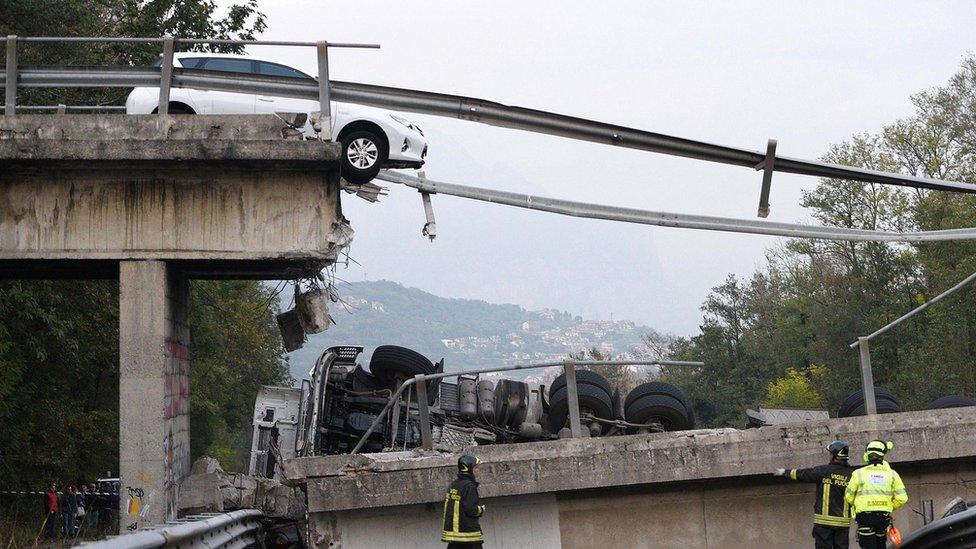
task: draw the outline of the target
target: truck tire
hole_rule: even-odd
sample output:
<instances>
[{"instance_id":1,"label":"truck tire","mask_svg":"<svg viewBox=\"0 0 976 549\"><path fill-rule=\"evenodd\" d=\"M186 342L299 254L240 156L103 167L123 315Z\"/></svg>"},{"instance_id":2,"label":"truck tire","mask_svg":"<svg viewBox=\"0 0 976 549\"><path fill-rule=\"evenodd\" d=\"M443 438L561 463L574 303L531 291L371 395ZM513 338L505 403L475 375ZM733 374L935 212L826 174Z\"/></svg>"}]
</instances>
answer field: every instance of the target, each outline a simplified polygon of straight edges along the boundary
<instances>
[{"instance_id":1,"label":"truck tire","mask_svg":"<svg viewBox=\"0 0 976 549\"><path fill-rule=\"evenodd\" d=\"M421 354L408 348L391 345L384 345L376 348L371 358L369 368L371 373L380 380L391 381L398 377L412 377L418 374L435 374L435 366L431 361Z\"/></svg>"},{"instance_id":2,"label":"truck tire","mask_svg":"<svg viewBox=\"0 0 976 549\"><path fill-rule=\"evenodd\" d=\"M899 413L903 411L903 410L899 402L882 397L876 397L876 406L878 414ZM849 415L840 417L853 417L865 415L865 406L862 401L859 405L850 410Z\"/></svg>"},{"instance_id":3,"label":"truck tire","mask_svg":"<svg viewBox=\"0 0 976 549\"><path fill-rule=\"evenodd\" d=\"M976 406L976 401L968 397L959 395L948 395L936 399L926 408L930 410L963 407Z\"/></svg>"},{"instance_id":4,"label":"truck tire","mask_svg":"<svg viewBox=\"0 0 976 549\"><path fill-rule=\"evenodd\" d=\"M627 408L626 419L629 423L644 424L656 419L660 421L665 431L679 431L691 428L687 407L679 400L673 396L662 394L646 394L632 402Z\"/></svg>"},{"instance_id":5,"label":"truck tire","mask_svg":"<svg viewBox=\"0 0 976 549\"><path fill-rule=\"evenodd\" d=\"M858 390L848 395L844 400L839 408L837 417L848 417L864 415L864 402L863 391ZM886 410L890 410L894 407L897 407L900 413L901 407L893 393L882 386L875 386L875 397L879 412L882 406L881 401L884 400L888 402L885 406ZM890 411L885 413L891 413Z\"/></svg>"},{"instance_id":6,"label":"truck tire","mask_svg":"<svg viewBox=\"0 0 976 549\"><path fill-rule=\"evenodd\" d=\"M613 394L613 389L604 376L596 372L588 370L577 370L576 375L577 385L588 384L600 387L606 392L608 396ZM553 382L549 389L550 401L555 393L566 386L566 377L564 372L558 376Z\"/></svg>"},{"instance_id":7,"label":"truck tire","mask_svg":"<svg viewBox=\"0 0 976 549\"><path fill-rule=\"evenodd\" d=\"M581 409L588 409L596 416L603 419L612 419L612 400L610 394L601 387L595 385L580 383L577 387L579 405ZM549 424L552 431L556 432L566 424L569 416L568 393L567 388L564 386L550 394Z\"/></svg>"},{"instance_id":8,"label":"truck tire","mask_svg":"<svg viewBox=\"0 0 976 549\"><path fill-rule=\"evenodd\" d=\"M694 428L695 418L694 413L690 403L679 389L673 385L667 383L652 381L640 385L636 387L628 394L624 404L625 417L629 417L629 409L632 404L643 397L650 395L660 395L669 396L680 402L686 411L687 421L686 429Z\"/></svg>"}]
</instances>

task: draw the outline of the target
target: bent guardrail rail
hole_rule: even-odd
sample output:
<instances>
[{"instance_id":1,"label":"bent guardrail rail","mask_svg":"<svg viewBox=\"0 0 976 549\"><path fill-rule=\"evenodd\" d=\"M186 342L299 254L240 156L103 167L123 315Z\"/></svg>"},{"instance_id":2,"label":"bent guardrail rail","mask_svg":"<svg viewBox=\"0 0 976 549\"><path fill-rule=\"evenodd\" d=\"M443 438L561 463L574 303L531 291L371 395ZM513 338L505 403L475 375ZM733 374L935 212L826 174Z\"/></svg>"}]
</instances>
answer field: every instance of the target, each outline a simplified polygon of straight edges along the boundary
<instances>
[{"instance_id":1,"label":"bent guardrail rail","mask_svg":"<svg viewBox=\"0 0 976 549\"><path fill-rule=\"evenodd\" d=\"M82 545L91 549L133 549L178 547L184 548L234 549L259 546L263 546L263 527L260 520L264 515L262 511L254 509L246 509L220 514L195 515L162 525L144 528L134 532Z\"/></svg>"}]
</instances>

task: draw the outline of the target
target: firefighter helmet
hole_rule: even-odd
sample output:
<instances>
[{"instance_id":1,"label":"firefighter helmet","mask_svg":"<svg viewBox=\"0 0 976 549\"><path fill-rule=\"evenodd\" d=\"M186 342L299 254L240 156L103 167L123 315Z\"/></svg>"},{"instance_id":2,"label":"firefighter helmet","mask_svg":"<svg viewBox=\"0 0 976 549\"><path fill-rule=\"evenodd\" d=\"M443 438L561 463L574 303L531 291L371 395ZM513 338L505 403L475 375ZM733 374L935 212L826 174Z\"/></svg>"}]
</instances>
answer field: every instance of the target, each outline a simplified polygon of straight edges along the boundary
<instances>
[{"instance_id":1,"label":"firefighter helmet","mask_svg":"<svg viewBox=\"0 0 976 549\"><path fill-rule=\"evenodd\" d=\"M463 454L458 460L457 464L459 473L472 473L475 466L482 462L481 460L472 454Z\"/></svg>"},{"instance_id":2,"label":"firefighter helmet","mask_svg":"<svg viewBox=\"0 0 976 549\"><path fill-rule=\"evenodd\" d=\"M827 445L826 450L834 457L840 459L847 460L849 456L849 444L841 440L836 440Z\"/></svg>"}]
</instances>

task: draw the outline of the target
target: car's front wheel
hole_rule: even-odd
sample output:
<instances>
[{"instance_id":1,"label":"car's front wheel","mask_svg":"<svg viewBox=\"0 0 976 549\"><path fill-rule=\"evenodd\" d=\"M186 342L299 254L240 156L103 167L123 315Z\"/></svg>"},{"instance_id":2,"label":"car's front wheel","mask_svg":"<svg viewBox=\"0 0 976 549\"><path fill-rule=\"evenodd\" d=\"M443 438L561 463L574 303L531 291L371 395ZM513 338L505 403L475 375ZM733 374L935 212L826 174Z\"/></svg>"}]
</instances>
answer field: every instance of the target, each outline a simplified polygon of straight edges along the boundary
<instances>
[{"instance_id":1,"label":"car's front wheel","mask_svg":"<svg viewBox=\"0 0 976 549\"><path fill-rule=\"evenodd\" d=\"M370 181L376 176L388 157L388 147L384 138L369 130L360 130L351 132L342 137L342 176L351 183L364 183Z\"/></svg>"}]
</instances>

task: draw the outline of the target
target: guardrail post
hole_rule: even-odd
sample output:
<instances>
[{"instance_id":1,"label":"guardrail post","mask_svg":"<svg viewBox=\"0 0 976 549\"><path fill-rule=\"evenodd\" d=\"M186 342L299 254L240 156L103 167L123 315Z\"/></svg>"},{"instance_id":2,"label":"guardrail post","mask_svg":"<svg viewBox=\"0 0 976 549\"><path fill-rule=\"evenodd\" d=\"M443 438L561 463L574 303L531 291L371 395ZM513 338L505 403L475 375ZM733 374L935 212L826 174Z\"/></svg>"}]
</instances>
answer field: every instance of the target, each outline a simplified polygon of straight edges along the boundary
<instances>
[{"instance_id":1,"label":"guardrail post","mask_svg":"<svg viewBox=\"0 0 976 549\"><path fill-rule=\"evenodd\" d=\"M331 94L329 76L328 49L328 42L319 40L316 44L317 51L320 112L319 122L321 126L321 133L324 139L328 141L332 141L331 110Z\"/></svg>"},{"instance_id":2,"label":"guardrail post","mask_svg":"<svg viewBox=\"0 0 976 549\"><path fill-rule=\"evenodd\" d=\"M415 376L417 380L417 400L420 417L420 421L422 448L426 450L433 450L430 420L426 379L422 373Z\"/></svg>"},{"instance_id":3,"label":"guardrail post","mask_svg":"<svg viewBox=\"0 0 976 549\"><path fill-rule=\"evenodd\" d=\"M578 400L578 394L575 370L575 364L573 359L564 361L564 371L566 378L566 382L570 422L571 435L574 439L582 437L580 421L580 414Z\"/></svg>"},{"instance_id":4,"label":"guardrail post","mask_svg":"<svg viewBox=\"0 0 976 549\"><path fill-rule=\"evenodd\" d=\"M174 38L166 35L163 39L163 53L160 74L160 86L159 91L158 114L164 115L168 114L168 105L170 101L170 93L172 80L174 47Z\"/></svg>"},{"instance_id":5,"label":"guardrail post","mask_svg":"<svg viewBox=\"0 0 976 549\"><path fill-rule=\"evenodd\" d=\"M865 411L865 415L876 415L877 411L872 370L871 363L869 341L868 337L859 337L858 340L862 386L864 395Z\"/></svg>"},{"instance_id":6,"label":"guardrail post","mask_svg":"<svg viewBox=\"0 0 976 549\"><path fill-rule=\"evenodd\" d=\"M764 218L768 217L770 209L769 198L771 186L771 180L774 168L775 156L777 141L773 139L768 139L766 156L762 165L763 173L758 211L757 213L758 217Z\"/></svg>"},{"instance_id":7,"label":"guardrail post","mask_svg":"<svg viewBox=\"0 0 976 549\"><path fill-rule=\"evenodd\" d=\"M8 35L6 39L6 51L5 74L6 81L5 86L5 104L4 113L7 117L15 115L17 80L18 78L17 55L17 35Z\"/></svg>"}]
</instances>

